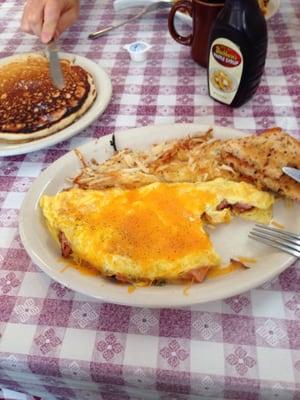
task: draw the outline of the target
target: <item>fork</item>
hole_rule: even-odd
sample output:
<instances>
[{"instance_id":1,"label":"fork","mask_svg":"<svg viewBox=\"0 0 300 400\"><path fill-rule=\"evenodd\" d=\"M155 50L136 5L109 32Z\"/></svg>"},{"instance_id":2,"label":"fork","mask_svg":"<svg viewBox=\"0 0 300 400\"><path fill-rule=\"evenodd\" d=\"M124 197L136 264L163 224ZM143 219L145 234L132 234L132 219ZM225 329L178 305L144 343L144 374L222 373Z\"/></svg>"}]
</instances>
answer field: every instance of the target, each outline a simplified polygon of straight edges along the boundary
<instances>
[{"instance_id":1,"label":"fork","mask_svg":"<svg viewBox=\"0 0 300 400\"><path fill-rule=\"evenodd\" d=\"M249 237L255 240L263 243L283 251L298 258L300 257L300 235L279 229L273 228L269 226L260 224L255 224L253 230L249 233Z\"/></svg>"},{"instance_id":2,"label":"fork","mask_svg":"<svg viewBox=\"0 0 300 400\"><path fill-rule=\"evenodd\" d=\"M91 39L95 39L103 35L112 30L122 26L137 19L150 12L157 10L158 9L169 8L173 5L167 0L162 0L150 4L142 9L141 11L132 17L118 24L107 27L95 32L89 34L88 38Z\"/></svg>"}]
</instances>

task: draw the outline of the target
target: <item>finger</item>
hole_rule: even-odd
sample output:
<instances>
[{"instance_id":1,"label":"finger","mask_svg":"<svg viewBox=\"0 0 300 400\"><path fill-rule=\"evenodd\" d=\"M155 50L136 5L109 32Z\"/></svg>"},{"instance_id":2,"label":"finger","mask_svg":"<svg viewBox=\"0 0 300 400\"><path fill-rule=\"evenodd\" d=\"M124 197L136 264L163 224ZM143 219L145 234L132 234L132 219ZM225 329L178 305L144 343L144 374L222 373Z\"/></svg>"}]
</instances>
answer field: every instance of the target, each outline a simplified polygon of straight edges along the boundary
<instances>
[{"instance_id":1,"label":"finger","mask_svg":"<svg viewBox=\"0 0 300 400\"><path fill-rule=\"evenodd\" d=\"M79 12L75 9L70 9L63 14L60 19L57 26L57 34L58 36L68 28L77 20Z\"/></svg>"},{"instance_id":2,"label":"finger","mask_svg":"<svg viewBox=\"0 0 300 400\"><path fill-rule=\"evenodd\" d=\"M53 37L54 40L57 40L59 38L60 34L58 31L58 30L57 28Z\"/></svg>"},{"instance_id":3,"label":"finger","mask_svg":"<svg viewBox=\"0 0 300 400\"><path fill-rule=\"evenodd\" d=\"M44 2L39 0L33 0L28 3L26 13L25 28L27 23L27 28L36 35L40 36L42 28L43 20L43 16Z\"/></svg>"},{"instance_id":4,"label":"finger","mask_svg":"<svg viewBox=\"0 0 300 400\"><path fill-rule=\"evenodd\" d=\"M29 24L28 17L28 13L30 2L30 0L29 1L25 3L21 20L21 30L28 33L31 33L31 30Z\"/></svg>"},{"instance_id":5,"label":"finger","mask_svg":"<svg viewBox=\"0 0 300 400\"><path fill-rule=\"evenodd\" d=\"M53 38L56 31L60 16L61 12L61 8L59 6L57 1L49 0L46 4L44 11L44 22L42 28L41 35L41 39L43 43L48 43Z\"/></svg>"}]
</instances>

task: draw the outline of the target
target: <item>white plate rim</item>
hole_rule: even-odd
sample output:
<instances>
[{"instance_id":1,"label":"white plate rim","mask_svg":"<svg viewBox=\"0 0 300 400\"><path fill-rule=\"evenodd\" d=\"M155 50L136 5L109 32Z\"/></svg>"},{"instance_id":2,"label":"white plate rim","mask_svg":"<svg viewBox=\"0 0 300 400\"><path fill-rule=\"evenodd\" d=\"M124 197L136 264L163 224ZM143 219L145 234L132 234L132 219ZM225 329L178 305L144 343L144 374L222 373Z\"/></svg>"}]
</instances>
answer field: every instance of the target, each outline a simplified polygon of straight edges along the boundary
<instances>
[{"instance_id":1,"label":"white plate rim","mask_svg":"<svg viewBox=\"0 0 300 400\"><path fill-rule=\"evenodd\" d=\"M58 132L45 137L24 143L2 143L0 140L0 157L10 156L24 154L46 148L71 138L85 129L103 114L109 103L112 95L112 86L111 79L102 67L93 61L83 56L64 52L59 52L60 58L71 60L76 64L86 69L93 77L96 87L97 93L97 97L88 111L77 120L70 125ZM4 58L0 60L0 66L14 60L14 59L27 54L45 54L41 52L35 53L27 53L17 54Z\"/></svg>"},{"instance_id":2,"label":"white plate rim","mask_svg":"<svg viewBox=\"0 0 300 400\"><path fill-rule=\"evenodd\" d=\"M38 212L36 204L39 198L49 184L54 173L57 169L61 170L62 166L71 160L73 164L78 162L73 151L70 151L63 156L46 169L42 173L35 181L25 196L20 212L19 223L19 229L22 242L27 252L35 263L49 276L63 285L82 294L95 298L101 301L106 301L111 303L142 307L159 308L164 307L168 308L189 306L227 298L249 290L258 286L268 280L272 279L292 264L296 259L293 257L283 253L276 254L276 259L280 258L280 265L273 267L271 271L266 268L261 273L253 276L251 280L244 279L241 283L235 274L231 274L230 285L225 292L220 291L216 293L212 291L201 297L201 289L202 285L195 285L191 288L199 287L199 294L196 296L176 296L170 304L170 298L162 298L154 296L150 297L147 290L152 288L142 288L129 295L125 287L118 285L113 286L120 288L119 292L123 291L119 297L112 297L104 293L91 293L88 287L82 287L83 277L79 278L80 283L66 281L66 273L62 274L52 266L45 264L42 256L36 253L33 246L34 240L32 236L32 230L34 226L34 215ZM245 133L229 128L198 124L173 124L169 125L153 125L116 132L115 135L117 144L123 149L126 145L126 136L140 132L145 135L149 134L155 130L171 131L172 129L182 133L183 131L187 134L198 131L205 131L211 127L222 134L226 134L232 137L239 137L245 135ZM85 154L86 150L93 147L94 151L101 145L108 149L108 158L112 152L110 142L112 135L108 135L86 143L79 147L80 151ZM245 278L250 270L242 271ZM103 282L101 288L111 284ZM164 288L153 288L156 292ZM100 276L96 278L104 281ZM178 137L185 136L179 133ZM136 135L137 143L139 147L138 138ZM140 140L142 140L142 134L140 133ZM48 237L49 234L44 227ZM57 263L61 268L62 264Z\"/></svg>"}]
</instances>

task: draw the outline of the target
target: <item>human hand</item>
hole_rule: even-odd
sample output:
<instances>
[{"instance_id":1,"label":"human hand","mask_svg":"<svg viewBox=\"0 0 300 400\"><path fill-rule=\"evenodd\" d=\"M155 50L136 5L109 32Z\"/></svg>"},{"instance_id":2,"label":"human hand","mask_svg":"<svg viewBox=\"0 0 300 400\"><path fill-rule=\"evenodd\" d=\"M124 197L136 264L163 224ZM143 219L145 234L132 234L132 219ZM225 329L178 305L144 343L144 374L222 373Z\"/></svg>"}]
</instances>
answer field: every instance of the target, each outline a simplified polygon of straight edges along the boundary
<instances>
[{"instance_id":1,"label":"human hand","mask_svg":"<svg viewBox=\"0 0 300 400\"><path fill-rule=\"evenodd\" d=\"M21 29L25 32L37 35L43 43L48 43L54 38L58 37L61 33L75 22L79 15L79 0L27 0L24 8L21 25Z\"/></svg>"}]
</instances>

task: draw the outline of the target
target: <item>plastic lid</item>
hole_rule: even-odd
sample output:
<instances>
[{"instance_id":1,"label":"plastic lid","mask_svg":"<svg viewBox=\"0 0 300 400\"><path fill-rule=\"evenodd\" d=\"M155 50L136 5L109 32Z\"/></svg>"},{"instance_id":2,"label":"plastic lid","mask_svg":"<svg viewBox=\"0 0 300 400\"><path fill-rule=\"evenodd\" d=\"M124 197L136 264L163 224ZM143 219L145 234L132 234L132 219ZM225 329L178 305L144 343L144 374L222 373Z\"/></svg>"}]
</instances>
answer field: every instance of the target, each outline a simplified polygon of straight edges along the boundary
<instances>
[{"instance_id":1,"label":"plastic lid","mask_svg":"<svg viewBox=\"0 0 300 400\"><path fill-rule=\"evenodd\" d=\"M153 46L145 42L141 41L137 41L130 44L125 45L124 48L125 49L129 52L131 59L136 62L141 62L145 60L146 59L146 55L147 51Z\"/></svg>"}]
</instances>

